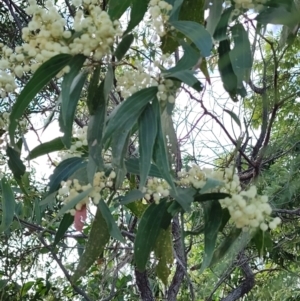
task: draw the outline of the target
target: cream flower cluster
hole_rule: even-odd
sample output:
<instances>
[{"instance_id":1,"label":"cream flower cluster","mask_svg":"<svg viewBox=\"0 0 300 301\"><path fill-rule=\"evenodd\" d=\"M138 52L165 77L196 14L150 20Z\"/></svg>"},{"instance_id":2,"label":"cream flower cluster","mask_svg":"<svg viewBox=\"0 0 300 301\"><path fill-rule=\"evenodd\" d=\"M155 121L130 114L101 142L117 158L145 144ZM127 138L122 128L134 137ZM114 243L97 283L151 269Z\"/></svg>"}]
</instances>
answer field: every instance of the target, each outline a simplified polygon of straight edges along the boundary
<instances>
[{"instance_id":1,"label":"cream flower cluster","mask_svg":"<svg viewBox=\"0 0 300 301\"><path fill-rule=\"evenodd\" d=\"M89 127L85 126L82 128L80 128L73 130L73 137L77 140L73 142L70 148L70 149L62 151L58 153L58 157L60 158L60 161L62 161L69 158L76 157L81 157L83 153L83 147L84 147L88 145L87 138L87 132L88 128Z\"/></svg>"},{"instance_id":2,"label":"cream flower cluster","mask_svg":"<svg viewBox=\"0 0 300 301\"><path fill-rule=\"evenodd\" d=\"M163 37L166 33L166 23L168 22L169 18L169 14L172 9L173 8L171 4L170 4L165 1L155 0L151 0L149 4L150 4L149 12L152 18L152 22L151 23L153 26L157 34L161 37Z\"/></svg>"},{"instance_id":3,"label":"cream flower cluster","mask_svg":"<svg viewBox=\"0 0 300 301\"><path fill-rule=\"evenodd\" d=\"M113 186L113 180L116 176L116 173L112 170L107 178L104 172L97 172L94 177L93 182L93 186L90 184L85 185L81 185L77 179L70 180L61 182L61 187L58 192L58 199L63 201L66 204L74 198L80 193L87 190L92 187L93 187L92 191L82 200L76 205L76 207L68 211L71 214L75 216L76 210L81 210L82 206L88 206L91 200L96 206L100 202L101 196L101 191L106 188L109 188Z\"/></svg>"},{"instance_id":4,"label":"cream flower cluster","mask_svg":"<svg viewBox=\"0 0 300 301\"><path fill-rule=\"evenodd\" d=\"M174 85L174 82L170 79L161 79L159 84L158 86L158 90L157 97L161 102L167 101L170 103L174 103L175 101L176 90L177 90Z\"/></svg>"},{"instance_id":5,"label":"cream flower cluster","mask_svg":"<svg viewBox=\"0 0 300 301\"><path fill-rule=\"evenodd\" d=\"M157 85L157 81L149 74L145 72L144 71L143 67L141 64L137 63L135 67L137 68L135 69L129 70L125 70L123 74L117 77L117 91L121 93L122 98L127 98L136 92L141 90L141 89Z\"/></svg>"},{"instance_id":6,"label":"cream flower cluster","mask_svg":"<svg viewBox=\"0 0 300 301\"><path fill-rule=\"evenodd\" d=\"M177 89L174 84L174 82L170 79L165 79L161 77L157 74L156 76L152 76L148 73L144 72L144 68L141 64L137 63L136 68L131 70L127 70L121 75L117 77L117 91L120 92L122 97L126 99L127 98L136 92L148 87L157 86L158 88L157 99L163 102L167 101L171 103L175 103L175 97ZM149 73L154 70L149 66ZM156 65L159 65L159 62L157 60Z\"/></svg>"},{"instance_id":7,"label":"cream flower cluster","mask_svg":"<svg viewBox=\"0 0 300 301\"><path fill-rule=\"evenodd\" d=\"M268 1L266 0L233 0L235 5L235 9L232 13L232 15L238 15L243 11L241 10L253 9L256 11L260 11L264 8L264 4ZM228 5L231 5L231 1L226 1Z\"/></svg>"},{"instance_id":8,"label":"cream flower cluster","mask_svg":"<svg viewBox=\"0 0 300 301\"><path fill-rule=\"evenodd\" d=\"M152 197L155 202L155 203L159 203L160 199L169 196L169 191L170 187L168 183L165 180L156 178L152 178L147 181L146 187L143 188L142 192L146 194L145 195L144 198L149 201Z\"/></svg>"},{"instance_id":9,"label":"cream flower cluster","mask_svg":"<svg viewBox=\"0 0 300 301\"><path fill-rule=\"evenodd\" d=\"M9 118L10 114L7 112L5 112L1 114L0 119L0 129L3 130L7 131L8 130L9 122Z\"/></svg>"},{"instance_id":10,"label":"cream flower cluster","mask_svg":"<svg viewBox=\"0 0 300 301\"><path fill-rule=\"evenodd\" d=\"M257 194L256 186L252 185L246 191L242 191L239 178L234 169L230 167L225 169L224 171L216 171L209 169L202 169L198 166L195 165L187 171L182 171L178 173L179 180L177 182L178 185L183 186L191 186L197 189L202 189L207 182L207 178L215 179L221 183L208 192L221 192L231 194L231 197L227 197L219 201L222 207L228 209L231 217L237 228L240 228L246 231L260 227L261 231L266 231L268 228L273 229L277 227L281 222L280 218L271 218L272 209L268 202L268 197L263 195L263 196Z\"/></svg>"},{"instance_id":11,"label":"cream flower cluster","mask_svg":"<svg viewBox=\"0 0 300 301\"><path fill-rule=\"evenodd\" d=\"M257 195L257 190L255 186L251 186L247 191L242 191L238 194L233 194L229 199L228 197L219 201L224 208L228 208L231 217L237 228L240 228L246 231L252 228L256 228L260 227L261 231L265 231L269 228L274 229L279 225L281 221L278 217L271 219L270 216L272 209L268 202L268 196L263 196ZM267 221L271 221L268 223Z\"/></svg>"},{"instance_id":12,"label":"cream flower cluster","mask_svg":"<svg viewBox=\"0 0 300 301\"><path fill-rule=\"evenodd\" d=\"M98 1L92 0L84 0L83 5L84 9L78 9L73 20L70 21L73 25L74 32L68 29L66 21L54 5L51 0L45 1L46 9L37 5L36 0L29 0L29 5L25 10L32 18L27 27L22 28L22 37L24 42L21 46L17 46L14 50L4 45L0 45L0 92L1 97L5 97L8 93L13 92L16 88L14 77L22 77L25 72L35 72L40 65L55 55L63 53L72 55L83 54L88 58L98 61L108 54L116 36L120 36L122 33L118 21L112 22L108 14L97 5ZM78 0L74 3L80 5L81 1ZM68 67L66 67L64 72L68 72Z\"/></svg>"},{"instance_id":13,"label":"cream flower cluster","mask_svg":"<svg viewBox=\"0 0 300 301\"><path fill-rule=\"evenodd\" d=\"M206 183L206 175L204 171L198 166L197 165L193 165L188 171L182 170L178 173L179 180L176 183L180 186L184 186L184 187L188 186L192 186L197 189L199 189L203 188Z\"/></svg>"}]
</instances>

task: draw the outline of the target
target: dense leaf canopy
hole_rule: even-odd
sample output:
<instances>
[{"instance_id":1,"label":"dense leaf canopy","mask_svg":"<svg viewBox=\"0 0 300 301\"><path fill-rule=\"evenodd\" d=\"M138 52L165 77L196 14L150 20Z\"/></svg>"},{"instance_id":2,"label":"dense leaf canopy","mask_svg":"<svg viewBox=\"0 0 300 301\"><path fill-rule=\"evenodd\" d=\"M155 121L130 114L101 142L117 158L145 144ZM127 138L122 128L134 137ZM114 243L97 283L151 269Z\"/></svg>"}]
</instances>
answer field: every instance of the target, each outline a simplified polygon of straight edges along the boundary
<instances>
[{"instance_id":1,"label":"dense leaf canopy","mask_svg":"<svg viewBox=\"0 0 300 301\"><path fill-rule=\"evenodd\" d=\"M169 300L233 301L238 300L299 300L298 267L300 200L300 129L299 124L300 8L300 0L164 0L18 0L3 0L0 4L0 130L1 137L0 196L0 300Z\"/></svg>"}]
</instances>

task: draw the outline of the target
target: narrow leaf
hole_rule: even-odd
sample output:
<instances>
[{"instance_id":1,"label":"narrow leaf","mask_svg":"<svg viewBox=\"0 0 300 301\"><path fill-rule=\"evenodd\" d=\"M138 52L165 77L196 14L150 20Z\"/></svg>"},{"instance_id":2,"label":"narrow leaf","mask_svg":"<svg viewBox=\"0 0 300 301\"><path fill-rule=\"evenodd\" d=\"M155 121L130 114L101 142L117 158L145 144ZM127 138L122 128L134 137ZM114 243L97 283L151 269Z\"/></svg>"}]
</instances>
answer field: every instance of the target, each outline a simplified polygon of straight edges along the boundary
<instances>
[{"instance_id":1,"label":"narrow leaf","mask_svg":"<svg viewBox=\"0 0 300 301\"><path fill-rule=\"evenodd\" d=\"M215 30L213 36L216 41L220 41L228 39L227 30L229 19L234 8L234 6L231 6L223 11L223 12Z\"/></svg>"},{"instance_id":2,"label":"narrow leaf","mask_svg":"<svg viewBox=\"0 0 300 301\"><path fill-rule=\"evenodd\" d=\"M172 178L169 163L166 146L165 138L163 135L161 123L161 116L159 104L157 97L153 100L153 106L157 121L158 129L157 135L155 143L153 155L153 159L160 172L173 190L176 192L176 188Z\"/></svg>"},{"instance_id":3,"label":"narrow leaf","mask_svg":"<svg viewBox=\"0 0 300 301\"><path fill-rule=\"evenodd\" d=\"M21 180L21 179L24 174L26 170L26 168L21 159L20 158L20 153L14 149L9 146L8 146L6 151L9 159L8 161L8 165L13 174L16 179Z\"/></svg>"},{"instance_id":4,"label":"narrow leaf","mask_svg":"<svg viewBox=\"0 0 300 301\"><path fill-rule=\"evenodd\" d=\"M140 221L134 245L134 254L136 265L138 270L142 272L145 270L147 262L149 258L150 254L154 247L157 239L161 230L161 224L168 207L167 200L163 200L157 205L154 203L151 204L144 213Z\"/></svg>"},{"instance_id":5,"label":"narrow leaf","mask_svg":"<svg viewBox=\"0 0 300 301\"><path fill-rule=\"evenodd\" d=\"M14 135L17 125L17 121L23 114L25 110L29 104L33 99L50 80L58 74L71 60L72 56L68 54L60 54L50 59L40 66L26 85L18 97L12 108L11 115L10 113L9 134L11 143L14 143Z\"/></svg>"},{"instance_id":6,"label":"narrow leaf","mask_svg":"<svg viewBox=\"0 0 300 301\"><path fill-rule=\"evenodd\" d=\"M50 179L48 186L49 186L49 190L48 194L50 194L58 189L60 186L61 181L65 181L77 170L87 164L84 162L84 158L78 157L74 157L65 160L60 163L55 169L53 173L50 177L49 179Z\"/></svg>"},{"instance_id":7,"label":"narrow leaf","mask_svg":"<svg viewBox=\"0 0 300 301\"><path fill-rule=\"evenodd\" d=\"M252 55L250 42L248 37L248 33L244 29L243 25L239 24L235 24L231 29L234 42L234 47L229 53L230 58L233 70L237 77L238 83L238 87L241 87L243 81L247 82L249 81L250 73L252 66Z\"/></svg>"},{"instance_id":8,"label":"narrow leaf","mask_svg":"<svg viewBox=\"0 0 300 301\"><path fill-rule=\"evenodd\" d=\"M62 83L61 92L61 111L63 123L66 125L67 123L67 119L69 116L68 111L70 106L73 99L71 99L71 94L74 89L71 89L73 83L75 79L78 75L86 59L85 55L79 54L73 57L69 63L70 69L70 71L64 75Z\"/></svg>"},{"instance_id":9,"label":"narrow leaf","mask_svg":"<svg viewBox=\"0 0 300 301\"><path fill-rule=\"evenodd\" d=\"M59 226L55 236L54 242L54 246L63 238L65 234L69 227L73 224L74 218L75 217L70 214L65 214Z\"/></svg>"},{"instance_id":10,"label":"narrow leaf","mask_svg":"<svg viewBox=\"0 0 300 301\"><path fill-rule=\"evenodd\" d=\"M125 165L128 172L132 174L139 175L140 175L139 163L140 159L136 158L132 158L125 160ZM156 165L151 164L149 174L151 177L163 178L162 175Z\"/></svg>"},{"instance_id":11,"label":"narrow leaf","mask_svg":"<svg viewBox=\"0 0 300 301\"><path fill-rule=\"evenodd\" d=\"M100 209L101 213L107 224L110 235L111 236L116 239L123 243L125 242L123 237L110 211L110 210L106 204L103 200L100 200L98 207Z\"/></svg>"},{"instance_id":12,"label":"narrow leaf","mask_svg":"<svg viewBox=\"0 0 300 301\"><path fill-rule=\"evenodd\" d=\"M154 253L157 259L158 259L158 263L156 267L156 271L157 275L162 281L166 286L168 283L168 278L171 272L171 270L170 266L172 265L173 261L173 245L172 240L171 227L167 227L169 228L166 230L162 229L156 241L154 249Z\"/></svg>"},{"instance_id":13,"label":"narrow leaf","mask_svg":"<svg viewBox=\"0 0 300 301\"><path fill-rule=\"evenodd\" d=\"M64 134L62 138L62 140L68 149L71 145L72 133L73 123L75 115L76 108L82 91L83 86L86 80L87 74L88 73L79 73L75 78L72 83L72 85L70 89L70 95L68 105L66 112L63 113L62 105L61 108L59 122L61 130Z\"/></svg>"},{"instance_id":14,"label":"narrow leaf","mask_svg":"<svg viewBox=\"0 0 300 301\"><path fill-rule=\"evenodd\" d=\"M170 195L177 201L185 212L190 212L191 208L190 207L194 199L194 195L196 194L196 190L193 188L178 188L178 186L175 193L172 189Z\"/></svg>"},{"instance_id":15,"label":"narrow leaf","mask_svg":"<svg viewBox=\"0 0 300 301\"><path fill-rule=\"evenodd\" d=\"M239 119L237 115L232 111L225 109L224 110L225 112L229 114L231 118L235 121L238 126L241 127L241 124Z\"/></svg>"},{"instance_id":16,"label":"narrow leaf","mask_svg":"<svg viewBox=\"0 0 300 301\"><path fill-rule=\"evenodd\" d=\"M234 244L235 241L237 240L241 233L242 232L241 229L234 228L227 237L223 240L221 244L215 251L213 255L213 257L211 261L210 266L212 266L216 264L218 262L227 254L230 249Z\"/></svg>"},{"instance_id":17,"label":"narrow leaf","mask_svg":"<svg viewBox=\"0 0 300 301\"><path fill-rule=\"evenodd\" d=\"M109 66L104 80L96 91L92 99L91 98L92 106L91 115L89 120L87 136L89 149L89 160L89 164L95 164L99 169L103 169L102 149L103 147L102 139L106 121L107 109L107 104L108 96L113 84L113 80L114 76L112 67Z\"/></svg>"},{"instance_id":18,"label":"narrow leaf","mask_svg":"<svg viewBox=\"0 0 300 301\"><path fill-rule=\"evenodd\" d=\"M116 20L120 19L120 18L129 7L131 3L131 0L121 0L123 1L115 0L109 0L108 7L108 13L109 15L112 20Z\"/></svg>"},{"instance_id":19,"label":"narrow leaf","mask_svg":"<svg viewBox=\"0 0 300 301\"><path fill-rule=\"evenodd\" d=\"M95 218L92 224L88 240L84 252L80 258L78 265L71 279L73 283L77 281L80 277L85 275L86 272L92 265L104 250L105 245L108 243L110 236L107 224L101 213L100 209L98 208Z\"/></svg>"},{"instance_id":20,"label":"narrow leaf","mask_svg":"<svg viewBox=\"0 0 300 301\"><path fill-rule=\"evenodd\" d=\"M140 161L139 159L140 165L140 181L139 185L140 189L144 187L148 176L151 165L151 163L155 141L157 134L157 122L155 114L152 105L148 104L145 109L141 115L139 119L139 145Z\"/></svg>"},{"instance_id":21,"label":"narrow leaf","mask_svg":"<svg viewBox=\"0 0 300 301\"><path fill-rule=\"evenodd\" d=\"M10 226L13 221L15 210L16 203L15 200L13 192L10 185L7 180L4 176L1 180L2 198L2 218L0 228L0 232L3 232L7 230Z\"/></svg>"},{"instance_id":22,"label":"narrow leaf","mask_svg":"<svg viewBox=\"0 0 300 301\"><path fill-rule=\"evenodd\" d=\"M41 144L36 147L31 151L30 152L27 158L29 160L31 160L41 156L44 155L48 154L52 152L59 151L64 149L64 145L60 136L48 142Z\"/></svg>"},{"instance_id":23,"label":"narrow leaf","mask_svg":"<svg viewBox=\"0 0 300 301\"><path fill-rule=\"evenodd\" d=\"M180 43L184 51L184 54L174 67L171 68L166 71L168 73L173 73L175 72L189 69L195 66L197 63L200 57L200 53L197 51L191 46L184 41L182 40Z\"/></svg>"},{"instance_id":24,"label":"narrow leaf","mask_svg":"<svg viewBox=\"0 0 300 301\"><path fill-rule=\"evenodd\" d=\"M270 7L263 10L257 15L256 19L259 23L264 24L272 24L285 25L291 28L292 28L297 24L298 24L300 20L299 11L294 8L290 13L285 7L281 6L277 7Z\"/></svg>"},{"instance_id":25,"label":"narrow leaf","mask_svg":"<svg viewBox=\"0 0 300 301\"><path fill-rule=\"evenodd\" d=\"M209 10L209 14L207 18L207 23L206 27L209 33L213 36L216 28L220 20L223 8L223 4L222 1L216 0L212 0L211 2L210 0Z\"/></svg>"},{"instance_id":26,"label":"narrow leaf","mask_svg":"<svg viewBox=\"0 0 300 301\"><path fill-rule=\"evenodd\" d=\"M191 70L182 70L172 73L165 73L164 76L166 78L173 78L177 79L182 82L188 85L193 88L197 91L200 92L203 88L203 86L202 85L194 75L195 72Z\"/></svg>"},{"instance_id":27,"label":"narrow leaf","mask_svg":"<svg viewBox=\"0 0 300 301\"><path fill-rule=\"evenodd\" d=\"M216 242L219 228L222 222L222 209L220 204L216 199L215 201L203 203L204 215L205 222L204 237L204 255L202 265L200 271L201 274L210 264L212 260L214 252Z\"/></svg>"},{"instance_id":28,"label":"narrow leaf","mask_svg":"<svg viewBox=\"0 0 300 301\"><path fill-rule=\"evenodd\" d=\"M212 39L209 33L204 27L204 26L198 23L191 21L173 21L169 23L172 26L183 34L187 37L197 46L200 51L202 56L206 57L210 55L213 44L212 43Z\"/></svg>"},{"instance_id":29,"label":"narrow leaf","mask_svg":"<svg viewBox=\"0 0 300 301\"><path fill-rule=\"evenodd\" d=\"M149 87L151 88L146 88L134 94L117 106L111 114L109 118L108 124L106 128L103 140L105 141L112 136L112 134L119 131L123 128L125 124L133 119L137 120L145 106L155 98L157 91L157 87Z\"/></svg>"},{"instance_id":30,"label":"narrow leaf","mask_svg":"<svg viewBox=\"0 0 300 301\"><path fill-rule=\"evenodd\" d=\"M123 37L123 38L117 47L114 53L118 61L122 60L122 59L127 52L131 45L134 40L134 36L133 34L129 34Z\"/></svg>"},{"instance_id":31,"label":"narrow leaf","mask_svg":"<svg viewBox=\"0 0 300 301\"><path fill-rule=\"evenodd\" d=\"M217 200L223 199L227 197L229 197L232 195L225 193L206 193L202 194L199 194L195 196L194 201L197 202L203 202Z\"/></svg>"},{"instance_id":32,"label":"narrow leaf","mask_svg":"<svg viewBox=\"0 0 300 301\"><path fill-rule=\"evenodd\" d=\"M137 200L141 200L144 196L144 192L143 194L140 190L132 190L124 196L120 198L120 202L122 205L126 205L133 202Z\"/></svg>"},{"instance_id":33,"label":"narrow leaf","mask_svg":"<svg viewBox=\"0 0 300 301\"><path fill-rule=\"evenodd\" d=\"M132 4L131 8L130 19L128 26L125 32L124 31L124 35L126 34L136 27L144 18L144 16L148 8L148 6L149 0L132 0Z\"/></svg>"},{"instance_id":34,"label":"narrow leaf","mask_svg":"<svg viewBox=\"0 0 300 301\"><path fill-rule=\"evenodd\" d=\"M237 77L233 70L229 53L230 53L230 44L229 40L224 40L219 43L218 51L219 55L218 65L220 74L221 74L221 78L225 89L230 95L230 96L234 98L236 94L237 90L238 82Z\"/></svg>"}]
</instances>

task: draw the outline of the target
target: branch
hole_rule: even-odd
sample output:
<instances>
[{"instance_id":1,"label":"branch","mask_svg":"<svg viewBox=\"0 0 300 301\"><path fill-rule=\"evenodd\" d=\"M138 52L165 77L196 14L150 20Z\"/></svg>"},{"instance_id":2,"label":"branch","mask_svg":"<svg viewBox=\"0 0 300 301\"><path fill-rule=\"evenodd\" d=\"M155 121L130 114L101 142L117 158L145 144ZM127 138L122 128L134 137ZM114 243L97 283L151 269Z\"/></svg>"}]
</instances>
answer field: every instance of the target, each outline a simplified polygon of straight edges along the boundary
<instances>
[{"instance_id":1,"label":"branch","mask_svg":"<svg viewBox=\"0 0 300 301\"><path fill-rule=\"evenodd\" d=\"M174 240L174 249L177 255L177 258L179 258L179 262L177 259L177 264L175 274L173 278L167 293L167 299L168 301L172 301L176 300L176 297L178 293L183 280L186 273L186 257L184 252L184 248L182 242L181 236L180 225L178 216L176 216L173 220L172 225L172 229Z\"/></svg>"},{"instance_id":2,"label":"branch","mask_svg":"<svg viewBox=\"0 0 300 301\"><path fill-rule=\"evenodd\" d=\"M87 301L92 301L92 300L87 294L71 281L71 276L66 269L61 261L53 250L52 247L47 244L43 238L38 236L38 238L43 245L49 250L53 258L59 266L64 274L66 278L70 283L74 290L76 292L80 295Z\"/></svg>"},{"instance_id":3,"label":"branch","mask_svg":"<svg viewBox=\"0 0 300 301\"><path fill-rule=\"evenodd\" d=\"M139 272L136 267L135 270L136 283L138 287L140 293L141 301L155 301L150 285L146 271L142 272ZM173 300L175 300L174 298Z\"/></svg>"},{"instance_id":4,"label":"branch","mask_svg":"<svg viewBox=\"0 0 300 301\"><path fill-rule=\"evenodd\" d=\"M240 258L242 261L241 266L240 266L244 274L245 278L239 286L232 291L230 292L228 296L222 299L222 301L233 301L237 300L242 297L246 294L253 288L255 284L255 280L253 272L250 266L249 265L248 261L244 254L242 254Z\"/></svg>"}]
</instances>

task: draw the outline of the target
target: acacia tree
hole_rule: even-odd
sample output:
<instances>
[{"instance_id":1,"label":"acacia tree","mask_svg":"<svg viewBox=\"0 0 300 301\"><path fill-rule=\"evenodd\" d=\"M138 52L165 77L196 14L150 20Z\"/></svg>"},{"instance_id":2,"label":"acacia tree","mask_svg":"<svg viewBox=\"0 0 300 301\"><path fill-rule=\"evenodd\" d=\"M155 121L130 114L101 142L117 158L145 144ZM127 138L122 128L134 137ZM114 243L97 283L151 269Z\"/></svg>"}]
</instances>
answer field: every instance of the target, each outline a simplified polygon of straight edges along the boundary
<instances>
[{"instance_id":1,"label":"acacia tree","mask_svg":"<svg viewBox=\"0 0 300 301\"><path fill-rule=\"evenodd\" d=\"M275 273L269 284L274 289L276 281L289 285L292 297L297 287L288 273L281 268L295 270L293 247L285 242L287 236L297 230L297 222L286 223L284 216L298 216L296 175L298 168L297 120L292 116L297 108L297 56L299 13L297 1L173 1L103 1L93 0L56 2L4 0L1 9L1 36L0 85L5 151L3 156L9 169L3 169L1 182L2 198L2 212L1 229L3 240L1 271L2 299L29 300L145 300L236 300L246 295L249 300L266 297L265 290L253 290L256 278L259 285L265 272ZM218 152L214 161L206 159L204 168L200 167L203 154L197 152L207 122L223 132L228 145ZM47 117L44 128L57 122L63 135L28 151L25 132L32 130L37 132L32 123L37 113ZM27 151L27 161L47 154L54 170L48 181L39 183L29 165L23 158L23 150ZM219 74L229 100L215 99L218 109L207 104L208 94L214 92L213 76ZM283 24L281 37L267 35L268 24ZM274 181L274 172L285 173L282 180ZM279 189L288 177L290 183L282 193ZM264 265L258 266L258 256L264 256ZM186 126L179 135L182 118ZM288 206L283 200L290 191ZM236 125L232 132L228 126L230 122ZM215 164L215 168L206 168L211 163ZM53 152L60 152L54 160ZM276 247L271 248L272 237ZM223 120L219 114L227 114ZM277 230L282 219L284 224ZM204 22L204 11L208 16Z\"/></svg>"}]
</instances>

